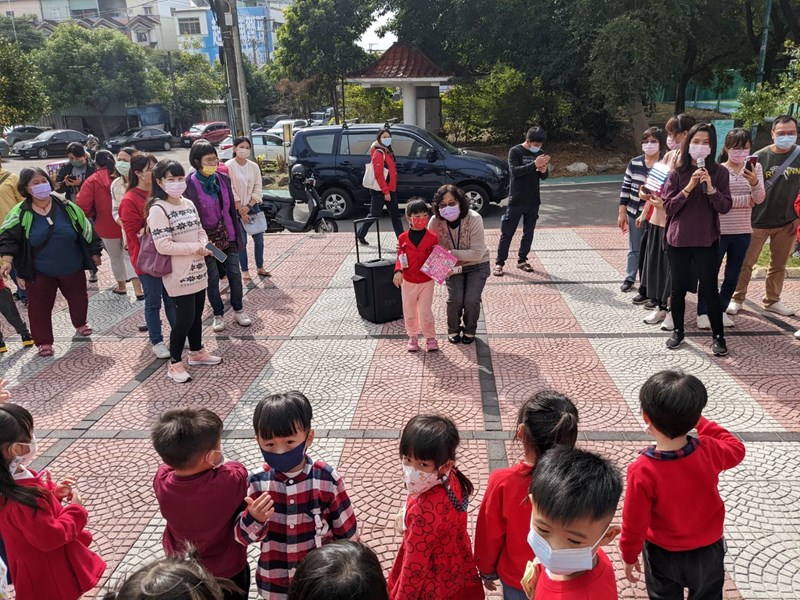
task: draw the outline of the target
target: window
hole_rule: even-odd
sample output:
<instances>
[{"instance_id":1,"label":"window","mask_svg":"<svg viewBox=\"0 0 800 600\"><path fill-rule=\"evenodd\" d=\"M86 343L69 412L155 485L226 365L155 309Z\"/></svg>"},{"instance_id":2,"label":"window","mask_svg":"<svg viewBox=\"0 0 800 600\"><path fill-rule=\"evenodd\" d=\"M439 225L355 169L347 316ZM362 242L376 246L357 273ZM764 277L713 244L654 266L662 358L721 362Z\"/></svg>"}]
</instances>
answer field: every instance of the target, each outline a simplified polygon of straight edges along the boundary
<instances>
[{"instance_id":1,"label":"window","mask_svg":"<svg viewBox=\"0 0 800 600\"><path fill-rule=\"evenodd\" d=\"M306 135L306 143L310 150L316 154L333 154L333 146L336 134L334 133L327 134Z\"/></svg>"},{"instance_id":2,"label":"window","mask_svg":"<svg viewBox=\"0 0 800 600\"><path fill-rule=\"evenodd\" d=\"M193 17L191 18L179 18L178 21L179 35L201 35L200 21L198 17Z\"/></svg>"},{"instance_id":3,"label":"window","mask_svg":"<svg viewBox=\"0 0 800 600\"><path fill-rule=\"evenodd\" d=\"M264 136L261 141L262 145L272 146L277 147L282 147L283 143L282 139L274 136Z\"/></svg>"},{"instance_id":4,"label":"window","mask_svg":"<svg viewBox=\"0 0 800 600\"><path fill-rule=\"evenodd\" d=\"M149 32L136 31L137 42L141 43L144 43L149 42Z\"/></svg>"},{"instance_id":5,"label":"window","mask_svg":"<svg viewBox=\"0 0 800 600\"><path fill-rule=\"evenodd\" d=\"M143 10L144 10L144 15L148 15L148 16L153 14L153 10L152 6L145 6Z\"/></svg>"},{"instance_id":6,"label":"window","mask_svg":"<svg viewBox=\"0 0 800 600\"><path fill-rule=\"evenodd\" d=\"M392 149L394 150L395 156L400 157L418 159L426 159L429 146L417 140L408 136L395 133L392 136Z\"/></svg>"},{"instance_id":7,"label":"window","mask_svg":"<svg viewBox=\"0 0 800 600\"><path fill-rule=\"evenodd\" d=\"M368 155L371 144L376 140L377 131L374 132L352 133L342 136L340 146L340 154L345 155Z\"/></svg>"},{"instance_id":8,"label":"window","mask_svg":"<svg viewBox=\"0 0 800 600\"><path fill-rule=\"evenodd\" d=\"M13 10L11 11L6 11L5 14L6 17L13 18L15 15Z\"/></svg>"}]
</instances>

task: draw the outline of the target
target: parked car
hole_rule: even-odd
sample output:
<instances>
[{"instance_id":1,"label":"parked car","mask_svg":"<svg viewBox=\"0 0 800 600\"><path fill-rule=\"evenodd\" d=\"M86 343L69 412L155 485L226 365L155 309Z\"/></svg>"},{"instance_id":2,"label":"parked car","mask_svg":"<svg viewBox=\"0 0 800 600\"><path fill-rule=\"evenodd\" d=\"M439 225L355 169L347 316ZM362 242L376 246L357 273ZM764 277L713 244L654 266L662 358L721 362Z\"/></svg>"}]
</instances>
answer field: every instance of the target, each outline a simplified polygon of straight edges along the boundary
<instances>
[{"instance_id":1,"label":"parked car","mask_svg":"<svg viewBox=\"0 0 800 600\"><path fill-rule=\"evenodd\" d=\"M288 158L290 142L283 142L281 137L263 132L252 132L250 136L253 146L250 158L254 160L257 155L265 155L267 162L276 162L278 156L284 157ZM233 136L228 136L219 146L219 156L220 160L228 160L233 157Z\"/></svg>"},{"instance_id":2,"label":"parked car","mask_svg":"<svg viewBox=\"0 0 800 600\"><path fill-rule=\"evenodd\" d=\"M309 122L304 119L285 119L277 122L274 126L267 130L267 133L283 138L284 130L284 125L289 124L292 128L292 135L296 134L297 131L301 129L309 126Z\"/></svg>"},{"instance_id":3,"label":"parked car","mask_svg":"<svg viewBox=\"0 0 800 600\"><path fill-rule=\"evenodd\" d=\"M68 129L58 129L45 131L35 138L31 140L19 142L14 146L15 151L24 158L35 156L41 159L45 159L50 156L65 155L67 146L70 142L78 142L85 145L87 139L87 135L77 131Z\"/></svg>"},{"instance_id":4,"label":"parked car","mask_svg":"<svg viewBox=\"0 0 800 600\"><path fill-rule=\"evenodd\" d=\"M50 130L50 127L26 126L20 126L11 129L6 136L6 141L11 148L18 142L36 138L39 135L45 131Z\"/></svg>"},{"instance_id":5,"label":"parked car","mask_svg":"<svg viewBox=\"0 0 800 600\"><path fill-rule=\"evenodd\" d=\"M290 119L291 117L290 115L280 114L274 114L263 118L261 122L264 129L267 130L275 125L278 121L283 120Z\"/></svg>"},{"instance_id":6,"label":"parked car","mask_svg":"<svg viewBox=\"0 0 800 600\"><path fill-rule=\"evenodd\" d=\"M130 146L143 151L162 150L167 151L171 149L173 142L172 134L156 127L143 127L141 128L132 128L112 137L106 142L105 146L116 154L122 147Z\"/></svg>"},{"instance_id":7,"label":"parked car","mask_svg":"<svg viewBox=\"0 0 800 600\"><path fill-rule=\"evenodd\" d=\"M312 126L327 125L330 121L334 114L333 108L331 107L321 111L316 111L311 113L309 123Z\"/></svg>"},{"instance_id":8,"label":"parked car","mask_svg":"<svg viewBox=\"0 0 800 600\"><path fill-rule=\"evenodd\" d=\"M181 145L186 147L190 146L199 139L204 139L208 141L213 145L217 145L228 136L232 134L228 124L221 122L208 122L195 124L181 135Z\"/></svg>"},{"instance_id":9,"label":"parked car","mask_svg":"<svg viewBox=\"0 0 800 600\"><path fill-rule=\"evenodd\" d=\"M4 158L9 156L10 152L10 150L9 145L5 139L0 138L0 157Z\"/></svg>"},{"instance_id":10,"label":"parked car","mask_svg":"<svg viewBox=\"0 0 800 600\"><path fill-rule=\"evenodd\" d=\"M430 201L437 188L446 183L456 184L464 189L474 208L484 215L491 202L498 203L508 195L509 173L506 161L492 155L460 149L424 129L408 125L399 124L391 126L393 144L397 165L398 193L401 203L416 195ZM325 126L302 129L295 135L291 149L290 164L301 163L315 177L322 202L338 218L347 218L360 206L370 204L370 192L362 186L366 163L370 161L369 150L383 124L358 124L347 126Z\"/></svg>"}]
</instances>

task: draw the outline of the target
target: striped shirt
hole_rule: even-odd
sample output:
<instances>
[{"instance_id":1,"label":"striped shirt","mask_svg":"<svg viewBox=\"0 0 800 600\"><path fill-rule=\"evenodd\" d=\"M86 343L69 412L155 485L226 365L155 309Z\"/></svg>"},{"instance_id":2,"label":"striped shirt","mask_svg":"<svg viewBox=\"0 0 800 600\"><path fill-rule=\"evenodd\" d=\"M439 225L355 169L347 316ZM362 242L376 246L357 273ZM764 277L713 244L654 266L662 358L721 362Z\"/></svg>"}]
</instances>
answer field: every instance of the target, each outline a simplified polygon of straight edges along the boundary
<instances>
[{"instance_id":1,"label":"striped shirt","mask_svg":"<svg viewBox=\"0 0 800 600\"><path fill-rule=\"evenodd\" d=\"M730 191L733 203L732 208L728 213L719 215L721 235L749 234L753 232L751 223L752 211L751 201L755 204L761 204L765 198L765 191L762 164L756 163L756 171L758 182L756 186L752 187L742 174L735 174L727 165L723 164L730 171Z\"/></svg>"},{"instance_id":2,"label":"striped shirt","mask_svg":"<svg viewBox=\"0 0 800 600\"><path fill-rule=\"evenodd\" d=\"M355 539L357 535L356 519L342 480L334 468L322 461L314 461L306 455L306 463L302 472L294 476L271 469L266 465L249 476L248 496L254 499L265 493L269 493L274 503L275 513L267 523L259 523L245 510L241 515L235 528L236 539L243 545L261 542L261 551L256 573L256 582L260 598L272 600L286 600L290 581L298 565L309 552L325 543L339 539Z\"/></svg>"},{"instance_id":3,"label":"striped shirt","mask_svg":"<svg viewBox=\"0 0 800 600\"><path fill-rule=\"evenodd\" d=\"M644 185L650 170L646 165L645 160L645 154L634 158L629 161L623 180L620 196L620 205L625 206L628 213L633 216L637 216L643 207L644 201L639 198L639 190L640 186Z\"/></svg>"}]
</instances>

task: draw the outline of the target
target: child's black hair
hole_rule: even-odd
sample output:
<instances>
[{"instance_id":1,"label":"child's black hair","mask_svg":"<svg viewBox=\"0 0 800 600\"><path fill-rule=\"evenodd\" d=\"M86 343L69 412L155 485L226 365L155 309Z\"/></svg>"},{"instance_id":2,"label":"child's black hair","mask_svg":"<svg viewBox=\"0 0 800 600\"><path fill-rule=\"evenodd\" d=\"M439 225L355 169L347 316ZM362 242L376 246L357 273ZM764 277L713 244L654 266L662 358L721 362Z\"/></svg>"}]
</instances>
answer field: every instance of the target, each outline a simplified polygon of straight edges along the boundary
<instances>
[{"instance_id":1,"label":"child's black hair","mask_svg":"<svg viewBox=\"0 0 800 600\"><path fill-rule=\"evenodd\" d=\"M429 215L431 214L431 210L429 206L425 200L418 197L414 197L409 200L406 205L406 216L410 216L414 214L425 213L423 214Z\"/></svg>"},{"instance_id":2,"label":"child's black hair","mask_svg":"<svg viewBox=\"0 0 800 600\"><path fill-rule=\"evenodd\" d=\"M223 422L217 414L207 408L181 408L168 410L162 413L151 432L151 440L155 449L165 464L175 469L181 469L189 466L200 457L217 448L223 429Z\"/></svg>"},{"instance_id":3,"label":"child's black hair","mask_svg":"<svg viewBox=\"0 0 800 600\"><path fill-rule=\"evenodd\" d=\"M546 142L547 138L546 132L543 127L536 125L527 130L526 137L527 142L538 142L542 143Z\"/></svg>"},{"instance_id":4,"label":"child's black hair","mask_svg":"<svg viewBox=\"0 0 800 600\"><path fill-rule=\"evenodd\" d=\"M577 439L579 418L577 409L572 401L563 394L553 391L540 391L535 394L524 403L518 412L517 425L523 425L522 443L525 449L534 451L538 460L547 451L557 445L574 446Z\"/></svg>"},{"instance_id":5,"label":"child's black hair","mask_svg":"<svg viewBox=\"0 0 800 600\"><path fill-rule=\"evenodd\" d=\"M439 415L417 415L408 421L401 434L399 452L401 459L405 456L418 460L433 462L437 469L450 460L456 461L456 449L460 442L459 432L453 421L446 417ZM460 482L465 492L465 496L470 496L474 491L474 487L471 481L459 470L454 467L451 471Z\"/></svg>"},{"instance_id":6,"label":"child's black hair","mask_svg":"<svg viewBox=\"0 0 800 600\"><path fill-rule=\"evenodd\" d=\"M311 552L304 558L297 569L288 591L288 600L388 600L388 589L378 557L368 546L349 540L338 540Z\"/></svg>"},{"instance_id":7,"label":"child's black hair","mask_svg":"<svg viewBox=\"0 0 800 600\"><path fill-rule=\"evenodd\" d=\"M647 415L655 429L672 439L685 435L696 426L708 401L707 390L701 381L695 376L676 370L665 370L652 375L642 386L639 396L641 411Z\"/></svg>"},{"instance_id":8,"label":"child's black hair","mask_svg":"<svg viewBox=\"0 0 800 600\"><path fill-rule=\"evenodd\" d=\"M279 394L273 394L259 401L254 411L253 424L256 434L263 439L281 438L293 436L300 430L307 432L311 429L312 407L308 399L300 392L295 390Z\"/></svg>"},{"instance_id":9,"label":"child's black hair","mask_svg":"<svg viewBox=\"0 0 800 600\"><path fill-rule=\"evenodd\" d=\"M0 403L0 451L5 452L14 443L25 443L32 439L34 427L32 416L28 410L21 406L13 403ZM37 500L44 496L45 492L39 488L18 485L9 469L9 462L4 456L0 456L0 497L1 502L0 509L9 500L35 509L38 507Z\"/></svg>"},{"instance_id":10,"label":"child's black hair","mask_svg":"<svg viewBox=\"0 0 800 600\"><path fill-rule=\"evenodd\" d=\"M618 469L608 460L594 453L574 448L559 446L547 452L537 463L529 490L532 500L543 517L564 524L570 524L581 518L588 518L597 521L614 515L622 490L622 478Z\"/></svg>"}]
</instances>

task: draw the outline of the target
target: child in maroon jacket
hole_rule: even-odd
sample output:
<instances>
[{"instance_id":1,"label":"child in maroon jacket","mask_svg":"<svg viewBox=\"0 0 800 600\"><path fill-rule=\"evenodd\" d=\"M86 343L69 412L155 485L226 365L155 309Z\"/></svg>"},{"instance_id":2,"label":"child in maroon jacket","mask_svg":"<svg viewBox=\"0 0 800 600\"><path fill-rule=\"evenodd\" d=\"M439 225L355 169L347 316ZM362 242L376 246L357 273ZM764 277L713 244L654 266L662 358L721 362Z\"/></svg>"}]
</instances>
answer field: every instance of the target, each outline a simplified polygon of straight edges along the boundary
<instances>
[{"instance_id":1,"label":"child in maroon jacket","mask_svg":"<svg viewBox=\"0 0 800 600\"><path fill-rule=\"evenodd\" d=\"M435 330L435 320L432 309L434 286L434 281L420 270L438 243L437 235L426 228L431 212L426 202L419 198L412 198L406 206L406 216L411 228L399 235L397 248L398 256L395 269L394 285L401 288L405 326L409 337L408 352L415 352L419 351L418 336L421 324L422 333L426 338L427 352L439 350Z\"/></svg>"},{"instance_id":2,"label":"child in maroon jacket","mask_svg":"<svg viewBox=\"0 0 800 600\"><path fill-rule=\"evenodd\" d=\"M689 588L689 598L721 598L723 589L725 543L723 535L725 508L718 490L719 473L737 466L746 455L743 443L726 430L701 416L708 399L706 388L696 377L677 371L662 371L649 378L640 391L640 405L648 433L656 439L656 445L646 449L628 468L620 547L627 579L635 584L640 578L634 571L640 572L639 553L643 552L646 587L650 598L683 598L684 588ZM699 434L696 438L687 435L695 426Z\"/></svg>"}]
</instances>

